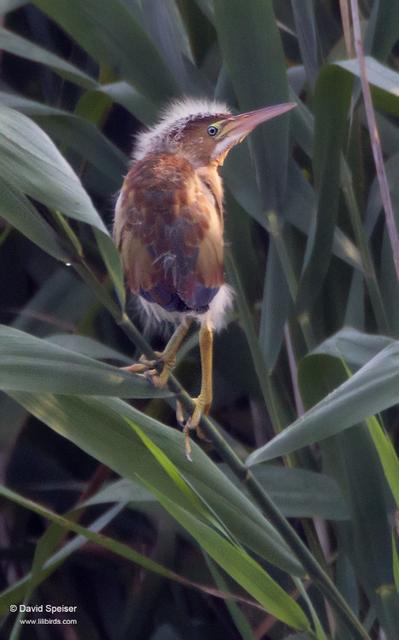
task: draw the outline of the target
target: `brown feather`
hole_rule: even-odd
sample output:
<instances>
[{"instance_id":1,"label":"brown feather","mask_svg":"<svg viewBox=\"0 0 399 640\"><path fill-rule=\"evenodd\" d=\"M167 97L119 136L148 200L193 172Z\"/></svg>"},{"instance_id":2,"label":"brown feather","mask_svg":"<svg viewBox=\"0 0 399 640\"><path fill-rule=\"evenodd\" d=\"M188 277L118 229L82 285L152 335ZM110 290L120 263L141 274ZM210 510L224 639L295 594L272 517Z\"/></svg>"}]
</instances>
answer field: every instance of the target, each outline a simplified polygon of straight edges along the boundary
<instances>
[{"instance_id":1,"label":"brown feather","mask_svg":"<svg viewBox=\"0 0 399 640\"><path fill-rule=\"evenodd\" d=\"M223 220L221 206L222 190L220 178L215 167L209 168L210 176L199 175L188 161L181 156L165 154L151 154L134 164L125 179L117 206L114 229L114 238L120 250L129 286L133 292L147 291L160 282L169 291L175 290L188 304L194 295L196 285L200 284L210 288L219 287L223 282Z\"/></svg>"}]
</instances>

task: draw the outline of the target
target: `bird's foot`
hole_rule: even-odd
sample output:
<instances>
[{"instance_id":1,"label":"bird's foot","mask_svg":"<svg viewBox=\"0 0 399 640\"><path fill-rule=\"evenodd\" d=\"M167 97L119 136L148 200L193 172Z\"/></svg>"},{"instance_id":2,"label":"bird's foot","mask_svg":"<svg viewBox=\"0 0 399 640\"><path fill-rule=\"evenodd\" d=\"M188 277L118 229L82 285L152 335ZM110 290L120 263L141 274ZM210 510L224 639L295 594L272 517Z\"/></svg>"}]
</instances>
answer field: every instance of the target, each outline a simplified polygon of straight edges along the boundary
<instances>
[{"instance_id":1,"label":"bird's foot","mask_svg":"<svg viewBox=\"0 0 399 640\"><path fill-rule=\"evenodd\" d=\"M176 359L175 357L169 357L162 352L155 352L157 359L153 360L148 360L143 354L140 358L138 362L126 367L122 367L123 370L133 373L141 374L151 382L156 387L161 389L166 387L170 374L175 365Z\"/></svg>"},{"instance_id":2,"label":"bird's foot","mask_svg":"<svg viewBox=\"0 0 399 640\"><path fill-rule=\"evenodd\" d=\"M192 398L194 405L194 410L191 415L185 420L184 411L180 401L177 401L176 410L176 416L178 423L182 426L185 437L185 448L186 456L189 461L193 461L191 455L192 451L190 439L190 431L195 430L196 434L201 440L208 441L200 426L200 422L203 415L207 415L210 408L210 404L202 393L198 397Z\"/></svg>"}]
</instances>

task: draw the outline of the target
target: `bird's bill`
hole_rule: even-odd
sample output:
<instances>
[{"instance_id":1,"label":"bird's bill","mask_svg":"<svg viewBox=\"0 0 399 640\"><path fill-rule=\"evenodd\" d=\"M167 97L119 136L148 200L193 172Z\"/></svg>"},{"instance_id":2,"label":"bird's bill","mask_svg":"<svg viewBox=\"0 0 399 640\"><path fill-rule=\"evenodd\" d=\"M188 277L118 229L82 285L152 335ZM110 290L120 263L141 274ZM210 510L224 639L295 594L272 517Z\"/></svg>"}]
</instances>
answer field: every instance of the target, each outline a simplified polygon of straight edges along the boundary
<instances>
[{"instance_id":1,"label":"bird's bill","mask_svg":"<svg viewBox=\"0 0 399 640\"><path fill-rule=\"evenodd\" d=\"M296 107L295 103L290 102L271 106L233 116L226 120L223 129L222 138L240 141L250 133L256 126L285 113Z\"/></svg>"}]
</instances>

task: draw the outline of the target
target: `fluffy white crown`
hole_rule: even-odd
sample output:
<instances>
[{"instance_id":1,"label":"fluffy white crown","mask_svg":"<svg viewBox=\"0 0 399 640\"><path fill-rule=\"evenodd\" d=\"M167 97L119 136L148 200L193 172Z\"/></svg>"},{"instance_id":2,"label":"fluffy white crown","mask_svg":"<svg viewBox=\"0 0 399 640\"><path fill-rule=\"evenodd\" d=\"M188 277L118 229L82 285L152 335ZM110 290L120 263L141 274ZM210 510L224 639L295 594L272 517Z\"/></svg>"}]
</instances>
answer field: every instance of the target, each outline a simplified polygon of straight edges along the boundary
<instances>
[{"instance_id":1,"label":"fluffy white crown","mask_svg":"<svg viewBox=\"0 0 399 640\"><path fill-rule=\"evenodd\" d=\"M160 119L158 123L148 130L143 131L138 134L133 152L133 159L137 161L151 151L156 149L160 141L164 138L167 131L181 121L182 128L186 122L201 115L212 115L227 114L231 113L230 108L224 103L210 100L185 97L185 98L172 101L163 110L160 115Z\"/></svg>"}]
</instances>

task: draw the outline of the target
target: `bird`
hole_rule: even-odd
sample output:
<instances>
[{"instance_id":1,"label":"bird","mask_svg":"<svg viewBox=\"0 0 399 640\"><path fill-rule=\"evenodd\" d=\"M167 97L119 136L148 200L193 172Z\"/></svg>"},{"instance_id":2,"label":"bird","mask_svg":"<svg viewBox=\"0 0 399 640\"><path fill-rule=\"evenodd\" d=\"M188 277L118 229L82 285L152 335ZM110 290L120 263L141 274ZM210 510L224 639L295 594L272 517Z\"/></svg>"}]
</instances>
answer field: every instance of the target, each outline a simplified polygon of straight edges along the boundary
<instances>
[{"instance_id":1,"label":"bird","mask_svg":"<svg viewBox=\"0 0 399 640\"><path fill-rule=\"evenodd\" d=\"M142 356L138 362L124 368L132 373L145 375L159 388L165 387L176 362L176 356L193 321L199 325L199 341L201 365L201 386L199 395L192 399L194 408L190 416L184 421L181 406L177 404L177 419L183 426L186 437L186 455L190 459L189 431L194 428L201 437L200 418L209 413L212 401L213 333L223 328L228 310L232 307L234 292L224 279L224 234L223 181L219 172L228 153L259 125L290 110L297 105L289 102L234 115L225 103L188 97L168 103L155 125L137 134L129 169L116 201L113 231L114 241L120 253L127 286L136 296L143 314L155 325L165 322L175 325L175 331L162 352L156 352L157 360L149 360Z\"/></svg>"}]
</instances>

